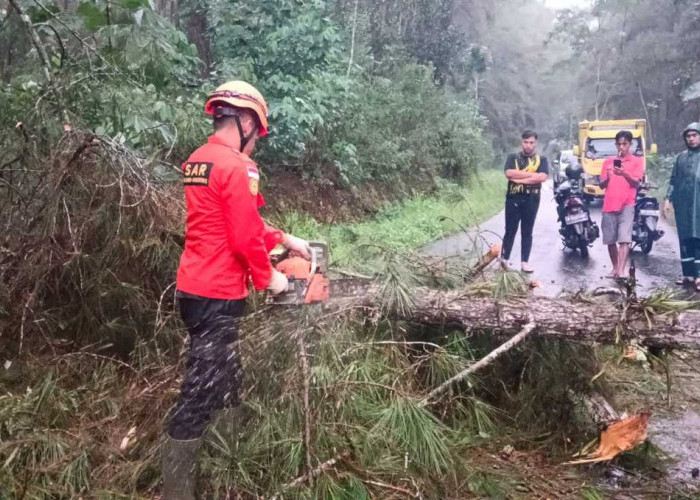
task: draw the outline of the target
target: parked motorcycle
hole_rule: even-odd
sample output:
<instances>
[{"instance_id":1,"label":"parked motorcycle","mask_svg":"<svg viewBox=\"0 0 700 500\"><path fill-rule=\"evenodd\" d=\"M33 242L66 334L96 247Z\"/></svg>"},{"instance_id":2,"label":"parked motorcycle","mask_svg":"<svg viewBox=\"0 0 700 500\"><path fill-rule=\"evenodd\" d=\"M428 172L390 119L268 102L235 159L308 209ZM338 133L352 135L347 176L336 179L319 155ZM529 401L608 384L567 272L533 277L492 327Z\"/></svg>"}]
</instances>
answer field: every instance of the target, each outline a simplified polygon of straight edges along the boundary
<instances>
[{"instance_id":1,"label":"parked motorcycle","mask_svg":"<svg viewBox=\"0 0 700 500\"><path fill-rule=\"evenodd\" d=\"M651 187L648 183L643 182L638 186L635 204L635 212L632 238L634 246L639 248L645 254L649 254L653 247L653 243L661 238L664 234L663 230L658 229L658 221L660 213L658 200L654 197L647 195Z\"/></svg>"},{"instance_id":2,"label":"parked motorcycle","mask_svg":"<svg viewBox=\"0 0 700 500\"><path fill-rule=\"evenodd\" d=\"M565 247L579 251L584 258L588 256L588 248L599 236L600 232L598 226L591 218L587 206L584 202L581 179L583 171L581 165L568 165L565 170L566 179L559 183L555 190L555 198L557 205L558 221L560 225L559 232Z\"/></svg>"}]
</instances>

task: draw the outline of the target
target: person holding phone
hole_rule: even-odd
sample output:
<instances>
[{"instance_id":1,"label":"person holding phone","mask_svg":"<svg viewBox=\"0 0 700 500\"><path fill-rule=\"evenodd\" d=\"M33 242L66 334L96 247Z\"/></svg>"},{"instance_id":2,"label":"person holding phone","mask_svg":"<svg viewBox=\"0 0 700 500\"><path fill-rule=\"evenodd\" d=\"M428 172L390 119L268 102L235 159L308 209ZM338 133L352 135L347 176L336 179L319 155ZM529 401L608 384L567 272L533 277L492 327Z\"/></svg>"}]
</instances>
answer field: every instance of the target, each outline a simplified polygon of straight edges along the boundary
<instances>
[{"instance_id":1,"label":"person holding phone","mask_svg":"<svg viewBox=\"0 0 700 500\"><path fill-rule=\"evenodd\" d=\"M617 156L606 159L603 165L600 178L600 187L606 189L603 204L602 227L603 243L607 245L612 265L612 270L608 277L613 278L626 278L626 266L632 240L632 234L634 218L634 210L637 188L645 173L644 159L629 153L633 138L630 131L624 130L618 132L615 137L615 144L618 152Z\"/></svg>"}]
</instances>

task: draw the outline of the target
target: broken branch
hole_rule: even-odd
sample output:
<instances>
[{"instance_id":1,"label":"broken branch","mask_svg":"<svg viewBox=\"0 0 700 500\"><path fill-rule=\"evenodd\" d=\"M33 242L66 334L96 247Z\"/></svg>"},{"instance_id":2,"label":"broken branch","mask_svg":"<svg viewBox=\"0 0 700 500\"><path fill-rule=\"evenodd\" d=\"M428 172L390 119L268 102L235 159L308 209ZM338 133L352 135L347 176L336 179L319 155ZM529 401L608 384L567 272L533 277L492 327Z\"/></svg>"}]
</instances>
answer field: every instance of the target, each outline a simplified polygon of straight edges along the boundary
<instances>
[{"instance_id":1,"label":"broken branch","mask_svg":"<svg viewBox=\"0 0 700 500\"><path fill-rule=\"evenodd\" d=\"M519 333L481 359L443 383L432 391L420 402L420 406L424 406L455 384L461 382L473 373L486 366L524 340L535 330L535 323L531 316L528 322Z\"/></svg>"}]
</instances>

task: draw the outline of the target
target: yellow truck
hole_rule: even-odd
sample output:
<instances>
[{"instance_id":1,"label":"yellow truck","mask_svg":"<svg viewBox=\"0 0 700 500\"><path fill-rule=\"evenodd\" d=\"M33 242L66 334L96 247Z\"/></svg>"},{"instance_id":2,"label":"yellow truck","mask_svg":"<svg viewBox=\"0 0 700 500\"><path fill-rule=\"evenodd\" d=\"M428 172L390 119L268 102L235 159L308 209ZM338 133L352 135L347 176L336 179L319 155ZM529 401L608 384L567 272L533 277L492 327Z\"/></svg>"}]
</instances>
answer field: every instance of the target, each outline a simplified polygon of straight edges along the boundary
<instances>
[{"instance_id":1,"label":"yellow truck","mask_svg":"<svg viewBox=\"0 0 700 500\"><path fill-rule=\"evenodd\" d=\"M626 120L591 121L579 122L579 137L578 144L573 146L573 152L583 167L584 173L584 196L589 199L603 197L605 191L599 185L603 162L607 158L618 155L615 143L615 135L622 130L629 130L632 134L633 140L630 153L642 157L646 160L646 154L654 154L658 151L656 144L652 144L647 152L645 141L646 119L628 119Z\"/></svg>"}]
</instances>

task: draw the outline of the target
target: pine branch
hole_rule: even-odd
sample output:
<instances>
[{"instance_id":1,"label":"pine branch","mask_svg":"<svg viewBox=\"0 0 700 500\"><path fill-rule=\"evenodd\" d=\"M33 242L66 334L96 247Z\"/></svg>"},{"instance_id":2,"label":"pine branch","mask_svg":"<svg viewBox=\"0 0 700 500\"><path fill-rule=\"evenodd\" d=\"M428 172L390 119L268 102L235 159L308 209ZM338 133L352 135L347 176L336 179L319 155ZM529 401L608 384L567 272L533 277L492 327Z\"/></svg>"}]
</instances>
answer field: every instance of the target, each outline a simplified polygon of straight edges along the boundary
<instances>
[{"instance_id":1,"label":"pine branch","mask_svg":"<svg viewBox=\"0 0 700 500\"><path fill-rule=\"evenodd\" d=\"M283 491L300 485L307 481L311 481L329 469L330 469L340 462L350 457L352 453L350 450L344 450L333 458L327 461L322 463L307 474L302 475L290 482L283 485L282 489ZM279 492L271 497L271 500L276 500L282 497Z\"/></svg>"}]
</instances>

